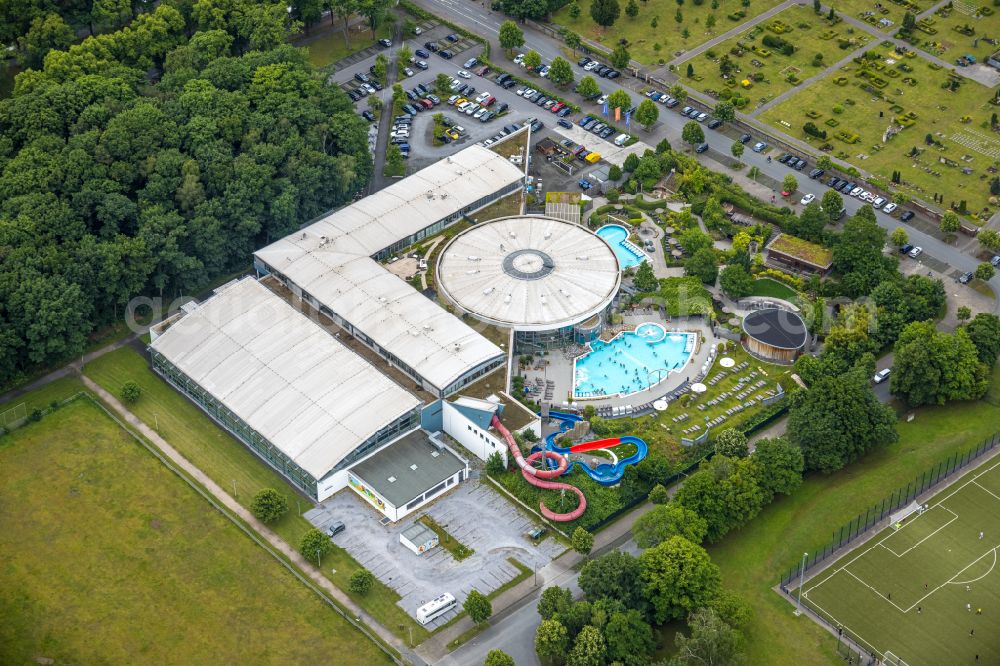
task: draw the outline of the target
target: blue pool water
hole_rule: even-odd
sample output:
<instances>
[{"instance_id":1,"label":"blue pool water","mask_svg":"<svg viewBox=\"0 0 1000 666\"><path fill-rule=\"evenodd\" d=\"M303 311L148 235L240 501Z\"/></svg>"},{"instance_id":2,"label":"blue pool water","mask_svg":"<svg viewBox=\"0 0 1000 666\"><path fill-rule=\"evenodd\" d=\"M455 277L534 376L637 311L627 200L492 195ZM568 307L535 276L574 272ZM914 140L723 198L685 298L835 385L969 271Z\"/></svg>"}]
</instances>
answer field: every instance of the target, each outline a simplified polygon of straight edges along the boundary
<instances>
[{"instance_id":1,"label":"blue pool water","mask_svg":"<svg viewBox=\"0 0 1000 666\"><path fill-rule=\"evenodd\" d=\"M635 266L645 260L645 256L642 250L628 240L629 232L625 227L611 224L602 227L595 232L609 243L617 256L622 270Z\"/></svg>"},{"instance_id":2,"label":"blue pool water","mask_svg":"<svg viewBox=\"0 0 1000 666\"><path fill-rule=\"evenodd\" d=\"M660 324L645 323L638 326L634 332L621 333L609 342L595 341L589 344L592 350L574 360L574 398L582 398L603 395L628 394L643 390L666 379L670 372L682 372L692 352L694 344L694 333L669 333Z\"/></svg>"}]
</instances>

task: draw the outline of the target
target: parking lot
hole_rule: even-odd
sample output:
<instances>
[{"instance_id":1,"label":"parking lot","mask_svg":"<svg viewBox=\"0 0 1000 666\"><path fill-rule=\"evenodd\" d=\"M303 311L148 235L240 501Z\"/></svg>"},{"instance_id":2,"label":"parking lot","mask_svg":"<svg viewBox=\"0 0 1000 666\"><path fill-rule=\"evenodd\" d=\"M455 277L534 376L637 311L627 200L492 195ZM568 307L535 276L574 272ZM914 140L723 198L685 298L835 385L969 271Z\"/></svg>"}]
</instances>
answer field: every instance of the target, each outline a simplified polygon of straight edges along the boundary
<instances>
[{"instance_id":1,"label":"parking lot","mask_svg":"<svg viewBox=\"0 0 1000 666\"><path fill-rule=\"evenodd\" d=\"M525 534L537 525L495 491L474 477L433 503L396 524L380 525L382 516L350 489L346 489L305 514L311 523L322 529L335 520L343 521L347 529L332 539L380 580L394 589L403 598L397 603L411 615L424 603L444 592L454 594L460 606L473 587L487 595L521 573L507 559L512 557L528 568L540 568L565 549L554 538L546 538L536 545ZM459 563L441 546L418 556L398 542L400 533L424 513L428 514L456 540L476 552ZM429 629L445 623L459 612L459 608L431 622Z\"/></svg>"}]
</instances>

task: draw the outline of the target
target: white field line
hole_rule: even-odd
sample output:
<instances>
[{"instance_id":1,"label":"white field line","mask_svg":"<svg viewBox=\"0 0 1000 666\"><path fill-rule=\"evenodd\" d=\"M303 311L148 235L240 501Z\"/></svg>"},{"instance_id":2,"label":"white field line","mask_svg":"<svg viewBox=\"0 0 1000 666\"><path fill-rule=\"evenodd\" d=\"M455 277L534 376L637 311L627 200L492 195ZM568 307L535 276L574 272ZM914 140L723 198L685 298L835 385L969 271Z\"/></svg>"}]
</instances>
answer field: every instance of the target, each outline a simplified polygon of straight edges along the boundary
<instances>
[{"instance_id":1,"label":"white field line","mask_svg":"<svg viewBox=\"0 0 1000 666\"><path fill-rule=\"evenodd\" d=\"M940 508L952 514L952 518L929 534L912 545L901 553L897 553L891 548L885 545L885 541L887 541L893 536L914 523L923 515L919 515L912 521L910 521L878 543L883 548L899 558L901 558L914 549L959 518L955 512L940 504L938 504L931 508L936 509ZM929 513L929 510L923 513Z\"/></svg>"}]
</instances>

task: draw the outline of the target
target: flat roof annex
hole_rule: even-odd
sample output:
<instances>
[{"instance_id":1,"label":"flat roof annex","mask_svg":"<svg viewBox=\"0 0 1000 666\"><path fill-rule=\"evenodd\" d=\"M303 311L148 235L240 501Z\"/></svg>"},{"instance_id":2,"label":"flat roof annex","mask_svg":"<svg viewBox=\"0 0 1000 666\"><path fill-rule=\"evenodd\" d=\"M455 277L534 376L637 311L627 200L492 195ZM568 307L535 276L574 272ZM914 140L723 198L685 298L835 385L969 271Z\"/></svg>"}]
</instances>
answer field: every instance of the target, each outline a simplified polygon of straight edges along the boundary
<instances>
[{"instance_id":1,"label":"flat roof annex","mask_svg":"<svg viewBox=\"0 0 1000 666\"><path fill-rule=\"evenodd\" d=\"M418 406L420 401L253 278L246 278L220 289L215 295L192 308L149 345L317 480L323 477L359 445L383 427Z\"/></svg>"},{"instance_id":2,"label":"flat roof annex","mask_svg":"<svg viewBox=\"0 0 1000 666\"><path fill-rule=\"evenodd\" d=\"M501 156L480 146L472 146L436 163L257 251L254 255L350 323L381 348L387 350L442 390L470 369L504 354L502 350L370 258L377 253L523 179L523 172Z\"/></svg>"},{"instance_id":3,"label":"flat roof annex","mask_svg":"<svg viewBox=\"0 0 1000 666\"><path fill-rule=\"evenodd\" d=\"M391 446L386 447L351 468L351 472L359 477L395 507L400 508L415 498L436 486L466 467L466 463L448 450L434 446L423 431L415 430L394 441Z\"/></svg>"}]
</instances>

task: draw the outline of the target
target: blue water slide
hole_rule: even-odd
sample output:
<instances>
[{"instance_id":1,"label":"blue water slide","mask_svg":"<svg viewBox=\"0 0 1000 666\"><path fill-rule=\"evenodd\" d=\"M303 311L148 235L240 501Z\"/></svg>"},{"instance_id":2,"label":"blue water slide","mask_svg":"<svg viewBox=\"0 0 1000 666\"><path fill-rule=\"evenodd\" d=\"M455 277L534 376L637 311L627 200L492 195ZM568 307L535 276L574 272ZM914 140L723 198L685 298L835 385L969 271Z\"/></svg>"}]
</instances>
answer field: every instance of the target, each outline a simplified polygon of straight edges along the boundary
<instances>
[{"instance_id":1,"label":"blue water slide","mask_svg":"<svg viewBox=\"0 0 1000 666\"><path fill-rule=\"evenodd\" d=\"M570 473L574 467L578 467L600 485L609 486L615 485L621 481L626 467L641 462L648 454L648 445L643 439L632 436L623 436L619 438L621 444L633 444L636 448L636 452L628 457L621 459L616 463L603 463L594 468L588 466L579 461L571 461L564 475ZM559 430L546 436L544 445L546 449L564 455L569 455L572 450L568 447L560 447L555 444L555 439L572 428L574 423L584 420L580 415L550 411L548 416L560 422Z\"/></svg>"}]
</instances>

